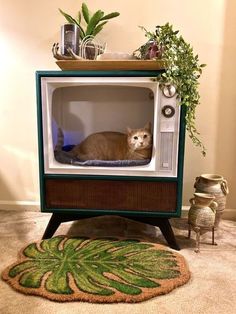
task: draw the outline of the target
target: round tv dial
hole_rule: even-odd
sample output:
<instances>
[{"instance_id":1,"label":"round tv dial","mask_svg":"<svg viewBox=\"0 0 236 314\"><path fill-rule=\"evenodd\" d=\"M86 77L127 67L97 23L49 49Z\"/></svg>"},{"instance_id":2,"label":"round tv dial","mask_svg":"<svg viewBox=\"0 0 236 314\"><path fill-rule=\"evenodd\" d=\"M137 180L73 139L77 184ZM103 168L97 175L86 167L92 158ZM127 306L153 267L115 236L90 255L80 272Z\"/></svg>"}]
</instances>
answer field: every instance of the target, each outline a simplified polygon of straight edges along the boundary
<instances>
[{"instance_id":1,"label":"round tv dial","mask_svg":"<svg viewBox=\"0 0 236 314\"><path fill-rule=\"evenodd\" d=\"M176 93L176 89L175 86L168 84L164 86L162 90L163 93L165 97L169 98L173 97Z\"/></svg>"},{"instance_id":2,"label":"round tv dial","mask_svg":"<svg viewBox=\"0 0 236 314\"><path fill-rule=\"evenodd\" d=\"M170 118L174 116L175 112L175 111L174 107L170 106L171 105L167 105L162 108L162 113L166 118Z\"/></svg>"}]
</instances>

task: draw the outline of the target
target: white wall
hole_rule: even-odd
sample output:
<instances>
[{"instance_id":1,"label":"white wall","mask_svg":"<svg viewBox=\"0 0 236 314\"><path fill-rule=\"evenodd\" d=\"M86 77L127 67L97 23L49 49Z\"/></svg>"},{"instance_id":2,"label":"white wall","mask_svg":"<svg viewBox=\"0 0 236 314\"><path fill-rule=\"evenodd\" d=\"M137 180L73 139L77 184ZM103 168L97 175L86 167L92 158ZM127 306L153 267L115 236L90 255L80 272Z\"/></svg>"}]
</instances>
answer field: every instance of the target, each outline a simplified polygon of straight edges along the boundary
<instances>
[{"instance_id":1,"label":"white wall","mask_svg":"<svg viewBox=\"0 0 236 314\"><path fill-rule=\"evenodd\" d=\"M150 30L154 30L155 26L169 22L174 25L174 29L179 29L184 38L192 44L195 52L199 54L200 61L207 64L202 77L200 87L201 103L197 111L197 125L203 141L207 148L207 157L203 158L198 149L194 147L187 137L186 148L184 183L184 205L188 205L188 200L192 195L194 178L202 173L220 173L228 180L231 192L228 198L227 207L236 210L236 193L234 193L236 182L236 122L236 89L234 85L234 80L236 65L236 45L235 41L236 15L236 2L232 0L201 0L197 1L181 0L148 0L144 1L134 0L107 1L103 0L88 0L87 5L93 10L102 9L106 12L117 11L121 13L120 17L110 21L105 27L100 37L107 42L109 50L131 52L145 42L144 34L137 26L142 25ZM0 20L0 52L1 76L0 93L1 97L0 116L1 121L0 126L1 159L0 168L0 204L3 208L8 202L39 202L37 147L36 109L35 84L34 74L36 70L59 70L51 53L52 44L59 41L60 35L60 26L65 23L62 16L58 11L58 7L74 16L80 8L82 1L74 0L61 0L55 1L39 0L1 1Z\"/></svg>"}]
</instances>

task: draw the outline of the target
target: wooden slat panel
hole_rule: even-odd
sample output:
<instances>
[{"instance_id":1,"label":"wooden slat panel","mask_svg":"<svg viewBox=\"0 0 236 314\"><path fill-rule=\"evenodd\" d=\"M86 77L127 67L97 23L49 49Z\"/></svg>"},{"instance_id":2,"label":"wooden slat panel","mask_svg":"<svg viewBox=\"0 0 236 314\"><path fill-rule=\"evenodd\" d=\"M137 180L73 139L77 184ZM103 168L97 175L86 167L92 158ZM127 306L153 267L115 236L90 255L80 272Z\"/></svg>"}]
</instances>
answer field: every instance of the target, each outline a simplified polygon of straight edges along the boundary
<instances>
[{"instance_id":1,"label":"wooden slat panel","mask_svg":"<svg viewBox=\"0 0 236 314\"><path fill-rule=\"evenodd\" d=\"M58 180L54 179L46 179L45 186L45 190L46 204L47 208L67 208L90 209L117 210L131 210L149 212L147 211L173 212L176 210L177 196L177 182L155 182L133 181L122 181L100 180L82 180L62 179Z\"/></svg>"}]
</instances>

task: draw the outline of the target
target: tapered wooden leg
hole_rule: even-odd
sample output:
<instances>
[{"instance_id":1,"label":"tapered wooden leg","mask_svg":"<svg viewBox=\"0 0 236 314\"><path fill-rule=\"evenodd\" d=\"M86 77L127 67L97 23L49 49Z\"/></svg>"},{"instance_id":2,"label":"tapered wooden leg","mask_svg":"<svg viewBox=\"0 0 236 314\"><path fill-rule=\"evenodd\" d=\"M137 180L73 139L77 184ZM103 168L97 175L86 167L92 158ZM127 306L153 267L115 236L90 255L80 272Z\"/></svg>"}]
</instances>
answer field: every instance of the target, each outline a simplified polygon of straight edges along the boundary
<instances>
[{"instance_id":1,"label":"tapered wooden leg","mask_svg":"<svg viewBox=\"0 0 236 314\"><path fill-rule=\"evenodd\" d=\"M159 227L165 239L170 247L176 250L180 250L180 248L177 243L172 228L170 224L169 219L165 218L160 218L138 217L132 217L124 215L120 215L123 217L129 218L129 219L153 225ZM83 215L59 214L53 213L42 238L43 239L51 238L54 234L62 222L71 221L88 218L91 218L91 216L85 215ZM99 215L93 215L93 217L97 216Z\"/></svg>"},{"instance_id":2,"label":"tapered wooden leg","mask_svg":"<svg viewBox=\"0 0 236 314\"><path fill-rule=\"evenodd\" d=\"M180 248L177 243L176 240L176 239L169 221L168 219L161 219L158 225L162 233L170 247L176 250L180 250Z\"/></svg>"},{"instance_id":3,"label":"tapered wooden leg","mask_svg":"<svg viewBox=\"0 0 236 314\"><path fill-rule=\"evenodd\" d=\"M140 222L150 224L159 227L165 239L170 247L176 250L180 250L180 248L177 243L177 242L168 218L158 218L140 217L126 217L132 220L138 221Z\"/></svg>"},{"instance_id":4,"label":"tapered wooden leg","mask_svg":"<svg viewBox=\"0 0 236 314\"><path fill-rule=\"evenodd\" d=\"M52 237L58 228L61 223L60 215L54 214L52 214L52 215L47 226L43 235L42 239L47 239Z\"/></svg>"},{"instance_id":5,"label":"tapered wooden leg","mask_svg":"<svg viewBox=\"0 0 236 314\"><path fill-rule=\"evenodd\" d=\"M84 215L63 214L57 213L53 213L51 217L43 235L42 239L47 239L52 237L62 222L74 221L76 220L89 218L92 216ZM96 216L95 214L94 217Z\"/></svg>"}]
</instances>

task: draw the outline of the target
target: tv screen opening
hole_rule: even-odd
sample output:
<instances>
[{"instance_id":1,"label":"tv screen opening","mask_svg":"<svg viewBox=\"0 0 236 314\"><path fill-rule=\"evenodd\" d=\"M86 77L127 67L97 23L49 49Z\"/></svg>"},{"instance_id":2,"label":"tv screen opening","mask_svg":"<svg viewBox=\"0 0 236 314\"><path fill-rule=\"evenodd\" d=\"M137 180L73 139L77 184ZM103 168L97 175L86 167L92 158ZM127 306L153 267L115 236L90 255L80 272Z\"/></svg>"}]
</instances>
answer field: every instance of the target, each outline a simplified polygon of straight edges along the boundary
<instances>
[{"instance_id":1,"label":"tv screen opening","mask_svg":"<svg viewBox=\"0 0 236 314\"><path fill-rule=\"evenodd\" d=\"M45 163L45 173L104 175L149 176L177 176L177 170L179 119L179 107L175 98L164 97L157 82L153 82L148 78L133 77L129 78L110 78L60 77L56 78L42 78L42 106L43 136ZM128 130L138 130L146 127L148 124L151 128L152 138L152 146L150 158L144 161L126 160L117 160L106 162L102 160L94 162L89 160L82 162L71 157L70 152L78 145L93 134L107 132L127 134ZM163 116L163 108L169 105L174 108L174 115L170 117ZM61 151L56 149L60 141Z\"/></svg>"}]
</instances>

